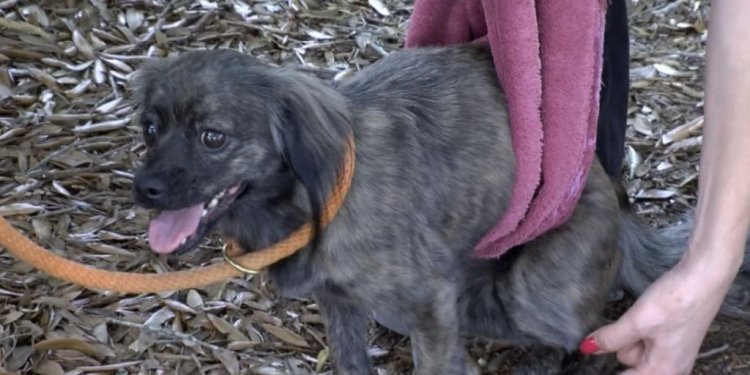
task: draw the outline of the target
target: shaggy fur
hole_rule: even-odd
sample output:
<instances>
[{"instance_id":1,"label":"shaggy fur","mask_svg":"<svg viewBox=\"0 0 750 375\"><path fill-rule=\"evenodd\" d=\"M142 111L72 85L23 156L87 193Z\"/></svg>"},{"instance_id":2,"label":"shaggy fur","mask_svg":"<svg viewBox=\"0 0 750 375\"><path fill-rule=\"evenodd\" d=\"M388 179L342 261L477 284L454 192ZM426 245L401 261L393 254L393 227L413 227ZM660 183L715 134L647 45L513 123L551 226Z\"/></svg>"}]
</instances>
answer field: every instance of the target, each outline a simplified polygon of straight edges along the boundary
<instances>
[{"instance_id":1,"label":"shaggy fur","mask_svg":"<svg viewBox=\"0 0 750 375\"><path fill-rule=\"evenodd\" d=\"M680 258L689 230L689 222L660 233L642 223L622 202L600 165L595 161L576 211L564 225L494 260L473 259L471 253L478 240L496 223L506 209L514 176L514 158L502 91L498 84L489 52L480 44L450 47L414 49L396 52L341 83L329 84L289 69L272 68L237 52L223 50L187 52L174 59L159 60L143 66L134 83L142 117L159 130L134 181L134 198L139 205L155 209L176 209L206 201L221 190L242 182L243 190L218 219L201 224L201 234L212 230L237 240L246 250L259 249L280 239L318 213L336 179L347 136L355 136L357 161L352 187L336 219L318 235L315 243L266 271L283 296L314 297L325 317L333 367L336 374L370 374L374 372L366 350L368 316L411 339L415 374L467 374L475 370L464 346L466 338L477 337L531 348L526 364L517 370L519 374L591 373L600 375L612 370L613 357L595 357L575 367L564 368L565 357L574 352L584 335L604 323L603 309L611 292L620 287L637 294ZM723 311L743 314L748 283L744 268ZM219 151L204 148L199 140L202 130L211 128L226 134L227 142Z\"/></svg>"}]
</instances>

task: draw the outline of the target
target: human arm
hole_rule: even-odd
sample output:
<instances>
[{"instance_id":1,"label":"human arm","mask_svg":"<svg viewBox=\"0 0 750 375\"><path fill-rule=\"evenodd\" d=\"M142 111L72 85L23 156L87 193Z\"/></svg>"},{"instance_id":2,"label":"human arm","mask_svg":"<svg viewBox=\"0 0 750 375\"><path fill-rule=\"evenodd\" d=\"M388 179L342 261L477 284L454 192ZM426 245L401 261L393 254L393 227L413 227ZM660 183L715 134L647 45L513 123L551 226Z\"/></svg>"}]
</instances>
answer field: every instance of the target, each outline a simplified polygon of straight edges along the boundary
<instances>
[{"instance_id":1,"label":"human arm","mask_svg":"<svg viewBox=\"0 0 750 375\"><path fill-rule=\"evenodd\" d=\"M743 0L725 0L712 3L707 50L705 96L705 122L695 226L683 259L671 270L658 279L618 321L594 332L591 336L600 349L599 353L617 352L620 360L631 368L626 374L689 374L709 326L714 318L741 263L750 220L750 45L747 41L750 37L750 25L746 22L750 13L750 2ZM581 347L585 349L594 347L590 341Z\"/></svg>"}]
</instances>

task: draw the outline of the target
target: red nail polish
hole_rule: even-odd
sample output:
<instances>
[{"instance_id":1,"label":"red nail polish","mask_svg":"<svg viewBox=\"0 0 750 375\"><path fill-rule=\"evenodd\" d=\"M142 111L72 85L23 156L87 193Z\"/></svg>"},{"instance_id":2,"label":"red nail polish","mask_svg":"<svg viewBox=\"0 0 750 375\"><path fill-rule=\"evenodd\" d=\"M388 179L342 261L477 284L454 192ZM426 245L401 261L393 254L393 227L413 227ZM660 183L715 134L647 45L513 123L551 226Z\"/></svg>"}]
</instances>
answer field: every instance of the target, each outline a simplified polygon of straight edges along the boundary
<instances>
[{"instance_id":1,"label":"red nail polish","mask_svg":"<svg viewBox=\"0 0 750 375\"><path fill-rule=\"evenodd\" d=\"M588 337L582 341L579 347L580 352L587 355L593 354L600 350L594 338L592 337Z\"/></svg>"}]
</instances>

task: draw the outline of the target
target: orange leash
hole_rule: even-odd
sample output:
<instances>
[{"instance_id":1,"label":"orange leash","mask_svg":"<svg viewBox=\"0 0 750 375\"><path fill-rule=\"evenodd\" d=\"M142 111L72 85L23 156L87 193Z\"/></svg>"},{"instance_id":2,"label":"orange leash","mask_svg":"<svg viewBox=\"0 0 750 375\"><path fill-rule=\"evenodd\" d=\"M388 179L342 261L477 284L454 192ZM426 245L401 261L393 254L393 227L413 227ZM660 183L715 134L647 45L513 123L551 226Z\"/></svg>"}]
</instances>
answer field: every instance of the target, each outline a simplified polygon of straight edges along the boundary
<instances>
[{"instance_id":1,"label":"orange leash","mask_svg":"<svg viewBox=\"0 0 750 375\"><path fill-rule=\"evenodd\" d=\"M63 258L36 244L8 223L4 218L0 217L0 244L19 259L52 276L94 290L128 293L153 293L180 290L205 286L243 275L242 269L246 269L250 272L260 270L291 255L308 244L312 236L312 225L308 222L284 239L269 247L240 256L232 260L236 265L221 263L190 270L158 274L142 274L102 270ZM330 223L340 208L351 185L354 171L355 157L354 142L350 137L342 171L339 176L337 185L325 205L320 225L325 226ZM236 245L231 240L228 244L231 252Z\"/></svg>"}]
</instances>

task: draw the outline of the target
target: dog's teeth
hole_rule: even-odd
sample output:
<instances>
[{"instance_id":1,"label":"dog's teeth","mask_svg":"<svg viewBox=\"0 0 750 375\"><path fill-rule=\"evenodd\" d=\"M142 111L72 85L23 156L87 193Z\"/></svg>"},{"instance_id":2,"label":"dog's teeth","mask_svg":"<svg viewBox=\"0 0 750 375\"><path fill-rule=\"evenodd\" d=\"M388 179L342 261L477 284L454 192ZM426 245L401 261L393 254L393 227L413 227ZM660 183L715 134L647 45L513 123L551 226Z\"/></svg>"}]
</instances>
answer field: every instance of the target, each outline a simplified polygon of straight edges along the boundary
<instances>
[{"instance_id":1,"label":"dog's teeth","mask_svg":"<svg viewBox=\"0 0 750 375\"><path fill-rule=\"evenodd\" d=\"M221 191L221 192L217 194L215 199L219 199L223 197L226 193L226 190L225 190Z\"/></svg>"},{"instance_id":2,"label":"dog's teeth","mask_svg":"<svg viewBox=\"0 0 750 375\"><path fill-rule=\"evenodd\" d=\"M209 212L205 209L203 209L202 214L201 216L203 217Z\"/></svg>"},{"instance_id":3,"label":"dog's teeth","mask_svg":"<svg viewBox=\"0 0 750 375\"><path fill-rule=\"evenodd\" d=\"M187 237L185 238L181 241L180 246L184 245L187 241Z\"/></svg>"},{"instance_id":4,"label":"dog's teeth","mask_svg":"<svg viewBox=\"0 0 750 375\"><path fill-rule=\"evenodd\" d=\"M214 197L210 202L208 206L209 209L211 209L217 206L219 199L218 197Z\"/></svg>"}]
</instances>

